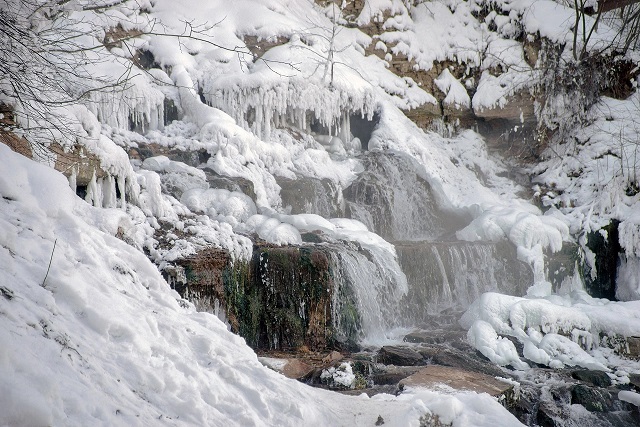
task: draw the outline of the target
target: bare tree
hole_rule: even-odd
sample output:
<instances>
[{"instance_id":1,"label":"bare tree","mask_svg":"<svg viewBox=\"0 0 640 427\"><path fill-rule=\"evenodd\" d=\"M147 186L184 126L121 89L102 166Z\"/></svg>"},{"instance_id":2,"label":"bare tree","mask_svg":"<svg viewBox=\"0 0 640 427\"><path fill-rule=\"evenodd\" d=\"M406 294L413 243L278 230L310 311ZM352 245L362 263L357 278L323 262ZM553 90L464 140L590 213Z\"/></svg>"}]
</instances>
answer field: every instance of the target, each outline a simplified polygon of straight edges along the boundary
<instances>
[{"instance_id":1,"label":"bare tree","mask_svg":"<svg viewBox=\"0 0 640 427\"><path fill-rule=\"evenodd\" d=\"M124 65L120 76L101 76L89 71L88 66L94 66L112 60L99 37L104 31L96 25L73 14L84 11L101 11L126 3L126 1L82 2L70 0L0 0L0 103L12 106L19 129L12 129L28 134L33 149L42 150L48 142L54 140L60 142L73 140L75 135L69 117L62 112L64 108L87 99L93 92L124 91L131 76L131 66Z\"/></svg>"}]
</instances>

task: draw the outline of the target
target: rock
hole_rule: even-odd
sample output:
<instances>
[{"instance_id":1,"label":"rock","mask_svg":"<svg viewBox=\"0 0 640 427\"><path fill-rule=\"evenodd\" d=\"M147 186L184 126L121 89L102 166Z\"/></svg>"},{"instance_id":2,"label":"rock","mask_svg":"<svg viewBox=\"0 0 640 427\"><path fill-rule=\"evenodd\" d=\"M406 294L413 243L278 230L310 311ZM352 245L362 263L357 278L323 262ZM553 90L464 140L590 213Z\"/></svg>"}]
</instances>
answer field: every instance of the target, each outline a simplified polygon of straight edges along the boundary
<instances>
[{"instance_id":1,"label":"rock","mask_svg":"<svg viewBox=\"0 0 640 427\"><path fill-rule=\"evenodd\" d=\"M302 378L314 369L311 366L303 362L298 359L287 359L287 362L281 372L286 377L294 379L298 379Z\"/></svg>"},{"instance_id":2,"label":"rock","mask_svg":"<svg viewBox=\"0 0 640 427\"><path fill-rule=\"evenodd\" d=\"M474 391L478 393L487 393L492 396L497 396L504 395L512 390L513 385L496 379L490 376L475 372L467 371L462 369L435 365L430 365L423 368L416 373L400 381L400 387L401 389L407 386L433 388L443 384L452 388L459 390L467 390Z\"/></svg>"},{"instance_id":3,"label":"rock","mask_svg":"<svg viewBox=\"0 0 640 427\"><path fill-rule=\"evenodd\" d=\"M301 360L293 358L285 359L269 357L259 357L259 361L265 366L273 370L282 374L288 378L295 379L300 379L308 375L314 368Z\"/></svg>"},{"instance_id":4,"label":"rock","mask_svg":"<svg viewBox=\"0 0 640 427\"><path fill-rule=\"evenodd\" d=\"M415 331L411 333L406 335L403 340L404 342L415 343L440 344L451 340L451 331L443 330L431 330L429 331Z\"/></svg>"},{"instance_id":5,"label":"rock","mask_svg":"<svg viewBox=\"0 0 640 427\"><path fill-rule=\"evenodd\" d=\"M382 416L379 415L375 424L377 426L383 425L385 422Z\"/></svg>"},{"instance_id":6,"label":"rock","mask_svg":"<svg viewBox=\"0 0 640 427\"><path fill-rule=\"evenodd\" d=\"M582 384L578 384L571 389L571 404L580 404L586 408L589 412L607 412L613 410L613 400L611 395L608 391L601 389L593 388Z\"/></svg>"},{"instance_id":7,"label":"rock","mask_svg":"<svg viewBox=\"0 0 640 427\"><path fill-rule=\"evenodd\" d=\"M640 374L629 374L629 378L630 384L636 388L636 390L640 391Z\"/></svg>"},{"instance_id":8,"label":"rock","mask_svg":"<svg viewBox=\"0 0 640 427\"><path fill-rule=\"evenodd\" d=\"M512 95L507 98L507 103L502 106L496 106L493 108L488 108L480 109L474 106L474 112L477 117L485 119L505 119L518 122L525 121L535 120L534 105L534 99L526 90Z\"/></svg>"},{"instance_id":9,"label":"rock","mask_svg":"<svg viewBox=\"0 0 640 427\"><path fill-rule=\"evenodd\" d=\"M375 385L393 385L397 384L402 380L419 371L423 367L397 366L389 365L391 366L386 366L369 376Z\"/></svg>"},{"instance_id":10,"label":"rock","mask_svg":"<svg viewBox=\"0 0 640 427\"><path fill-rule=\"evenodd\" d=\"M637 359L640 359L640 337L628 337L627 340L627 346L628 350L626 353L627 356L630 357Z\"/></svg>"},{"instance_id":11,"label":"rock","mask_svg":"<svg viewBox=\"0 0 640 427\"><path fill-rule=\"evenodd\" d=\"M556 427L557 425L555 419L561 419L562 411L559 407L548 402L542 402L539 406L538 410L536 414L536 424L542 427Z\"/></svg>"},{"instance_id":12,"label":"rock","mask_svg":"<svg viewBox=\"0 0 640 427\"><path fill-rule=\"evenodd\" d=\"M326 364L330 364L336 361L342 360L344 356L339 352L334 350L322 359L322 362Z\"/></svg>"},{"instance_id":13,"label":"rock","mask_svg":"<svg viewBox=\"0 0 640 427\"><path fill-rule=\"evenodd\" d=\"M604 372L600 371L582 370L579 370L572 372L572 378L582 381L587 382L599 387L607 387L611 385L611 380L608 375Z\"/></svg>"},{"instance_id":14,"label":"rock","mask_svg":"<svg viewBox=\"0 0 640 427\"><path fill-rule=\"evenodd\" d=\"M379 350L377 357L377 361L388 365L407 366L413 366L425 363L421 354L411 349L403 347L393 346L384 346Z\"/></svg>"},{"instance_id":15,"label":"rock","mask_svg":"<svg viewBox=\"0 0 640 427\"><path fill-rule=\"evenodd\" d=\"M505 374L501 369L486 359L470 347L465 349L445 348L437 346L425 346L418 350L422 356L433 364L442 365L456 368L460 368L471 371L492 376L504 376Z\"/></svg>"},{"instance_id":16,"label":"rock","mask_svg":"<svg viewBox=\"0 0 640 427\"><path fill-rule=\"evenodd\" d=\"M290 207L290 214L310 213L309 212L317 214L326 218L331 218L344 216L344 212L341 189L337 187L335 183L327 179L320 179L300 176L295 179L291 179L282 177L277 177L276 182L281 187L280 194L283 206Z\"/></svg>"}]
</instances>

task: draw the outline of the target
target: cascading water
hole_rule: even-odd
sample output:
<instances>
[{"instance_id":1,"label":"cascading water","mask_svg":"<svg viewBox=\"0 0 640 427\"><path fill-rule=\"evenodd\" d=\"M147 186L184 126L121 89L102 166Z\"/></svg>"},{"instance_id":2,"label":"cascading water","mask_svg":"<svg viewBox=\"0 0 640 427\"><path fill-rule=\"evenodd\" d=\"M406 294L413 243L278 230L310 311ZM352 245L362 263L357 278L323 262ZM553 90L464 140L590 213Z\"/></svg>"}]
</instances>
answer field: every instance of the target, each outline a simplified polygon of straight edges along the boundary
<instances>
[{"instance_id":1,"label":"cascading water","mask_svg":"<svg viewBox=\"0 0 640 427\"><path fill-rule=\"evenodd\" d=\"M427 327L428 316L435 314L445 309L462 309L467 307L483 293L490 291L513 295L522 295L533 280L532 272L528 265L516 259L514 248L508 243L430 242L411 242L395 244L399 262L410 284L410 288L404 302L405 324L423 327Z\"/></svg>"},{"instance_id":2,"label":"cascading water","mask_svg":"<svg viewBox=\"0 0 640 427\"><path fill-rule=\"evenodd\" d=\"M358 342L365 343L381 342L388 338L387 332L400 325L401 298L408 293L408 287L405 275L399 269L391 254L374 246L366 247L357 244L345 242L342 246L336 247L331 256L333 275L336 286L332 300L334 326L338 334L337 340L351 344Z\"/></svg>"},{"instance_id":3,"label":"cascading water","mask_svg":"<svg viewBox=\"0 0 640 427\"><path fill-rule=\"evenodd\" d=\"M313 213L326 218L347 215L364 223L367 227L395 245L397 259L374 245L364 245L348 242L332 246L331 261L335 287L333 295L333 320L339 341L347 343L381 342L388 338L392 329L399 327L429 328L433 316L445 310L463 311L484 292L493 291L514 295L522 295L533 281L530 267L517 259L516 250L510 243L476 243L442 240L466 225L465 216L444 211L437 205L431 186L416 173L410 159L390 153L368 152L360 157L365 170L344 192L344 197L329 183L318 179L301 177L295 180L279 178L283 206L290 207L292 213Z\"/></svg>"},{"instance_id":4,"label":"cascading water","mask_svg":"<svg viewBox=\"0 0 640 427\"><path fill-rule=\"evenodd\" d=\"M410 160L402 156L385 153L370 153L363 156L364 172L345 190L346 210L347 215L364 223L370 229L389 241L405 241L434 240L461 227L464 220L449 212L443 212L436 204L434 195L429 184L416 174Z\"/></svg>"}]
</instances>

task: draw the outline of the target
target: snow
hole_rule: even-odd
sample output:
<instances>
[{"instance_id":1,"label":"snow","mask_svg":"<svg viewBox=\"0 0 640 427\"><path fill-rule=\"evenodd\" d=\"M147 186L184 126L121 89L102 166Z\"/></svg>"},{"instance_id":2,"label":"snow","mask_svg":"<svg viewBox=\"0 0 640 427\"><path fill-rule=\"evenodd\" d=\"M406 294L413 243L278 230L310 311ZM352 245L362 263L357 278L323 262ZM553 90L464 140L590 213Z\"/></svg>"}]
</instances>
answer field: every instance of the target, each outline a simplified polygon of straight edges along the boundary
<instances>
[{"instance_id":1,"label":"snow","mask_svg":"<svg viewBox=\"0 0 640 427\"><path fill-rule=\"evenodd\" d=\"M383 33L374 37L343 25L344 18L311 2L253 0L200 2L193 0L126 1L102 13L81 10L85 0L64 3L77 28L90 29L78 42L91 49L80 69L94 86L126 75L126 84L106 91L79 85L88 95L52 108L43 117L57 116L65 125L58 129L42 118L26 120L29 103L18 103L2 90L2 102L10 102L32 142L52 137L68 151L79 145L98 157L105 176L94 172L84 202L75 196L77 169L66 179L49 168L20 158L0 144L0 342L0 424L45 425L181 425L372 425L380 413L389 425L416 425L425 413L455 425L518 425L517 420L488 395L410 389L398 396L348 397L311 389L263 368L252 351L214 316L198 312L169 288L147 256L160 267L208 247L225 248L233 259L250 259L253 245L247 234L277 245L300 245L304 232L320 233L324 241L367 253L342 260L369 285L356 291L363 317L362 344L388 339L389 318L409 287L393 246L358 221L311 214L290 215L282 205L277 177L326 179L341 192L363 171L359 140L349 133L351 116L381 117L368 144L369 150L404 155L432 189L439 210L471 221L455 234L459 240L514 243L520 260L530 263L535 279L524 297L484 293L460 319L470 343L495 364L526 370L531 362L558 368L574 366L619 373L620 382L639 367L601 347L601 334L615 340L640 335L640 224L636 172L638 93L625 101L605 98L588 113L592 122L543 154L546 159L533 169L544 210L521 198L524 188L507 178L507 168L490 153L479 134L469 129L449 138L421 130L400 111L439 102L429 89L389 71L389 60L404 54L415 71L428 71L436 63L447 65L434 81L446 106L480 111L506 107L513 94L528 94L541 71L526 62L518 30L564 44L563 60L569 59L574 10L551 0L492 1L492 10L482 19L478 13L486 2L424 1L410 8L402 0L367 0L357 23L382 22ZM611 220L619 221L620 264L616 303L586 296L577 277L556 295L545 275L545 259L576 237L584 248L587 231L597 231ZM160 155L130 163L126 149L152 143L163 148L206 151L210 160L196 168ZM209 186L207 172L251 182L255 196ZM149 32L107 49L99 42L116 26ZM129 61L137 49L149 50L163 69L141 71ZM609 21L600 23L586 49L599 49L613 38ZM282 43L254 59L245 36ZM349 364L326 374L347 388L354 382ZM175 101L180 119L164 126L164 99ZM364 53L368 46L385 52L385 60ZM622 393L619 398L637 404L637 396ZM523 361L511 339L524 344ZM32 20L39 25L46 25L39 11ZM594 254L585 252L586 260L594 267ZM157 241L166 227L167 243ZM50 274L45 268L53 254ZM184 37L191 28L197 37Z\"/></svg>"},{"instance_id":2,"label":"snow","mask_svg":"<svg viewBox=\"0 0 640 427\"><path fill-rule=\"evenodd\" d=\"M622 401L624 401L640 407L640 394L631 391L623 390L618 393L618 398Z\"/></svg>"},{"instance_id":3,"label":"snow","mask_svg":"<svg viewBox=\"0 0 640 427\"><path fill-rule=\"evenodd\" d=\"M113 236L115 230L103 224L125 218L123 210L93 208L75 196L63 175L16 154L0 144L0 170L13 172L0 175L0 250L2 294L0 298L0 340L0 373L4 379L0 385L0 423L12 425L150 425L297 425L306 424L343 425L371 425L380 413L389 425L417 425L420 417L429 411L460 425L488 425L499 420L503 425L517 425L514 417L487 395L456 393L446 396L419 388L399 396L381 395L373 398L345 396L310 388L263 367L253 352L214 315L198 312L171 290L145 255ZM47 265L53 252L51 271L46 275Z\"/></svg>"},{"instance_id":4,"label":"snow","mask_svg":"<svg viewBox=\"0 0 640 427\"><path fill-rule=\"evenodd\" d=\"M449 70L446 68L434 82L441 91L446 94L443 102L445 104L454 106L455 108L470 107L471 101L465 87L456 79L453 76Z\"/></svg>"},{"instance_id":5,"label":"snow","mask_svg":"<svg viewBox=\"0 0 640 427\"><path fill-rule=\"evenodd\" d=\"M588 369L607 371L614 370L619 363L624 363L609 357L599 349L600 337L631 337L640 335L640 317L634 312L640 307L638 301L626 302L615 302L591 298L581 290L562 296L553 294L542 297L516 297L486 292L466 311L459 323L468 330L468 341L488 358L499 365L510 365L517 369L526 369L526 362L520 359L512 343L505 336L514 337L524 345L524 357L529 361L555 368L567 366L580 366Z\"/></svg>"},{"instance_id":6,"label":"snow","mask_svg":"<svg viewBox=\"0 0 640 427\"><path fill-rule=\"evenodd\" d=\"M334 386L341 386L347 388L354 388L354 382L356 378L354 374L350 363L344 362L337 367L330 367L322 371L320 378Z\"/></svg>"}]
</instances>

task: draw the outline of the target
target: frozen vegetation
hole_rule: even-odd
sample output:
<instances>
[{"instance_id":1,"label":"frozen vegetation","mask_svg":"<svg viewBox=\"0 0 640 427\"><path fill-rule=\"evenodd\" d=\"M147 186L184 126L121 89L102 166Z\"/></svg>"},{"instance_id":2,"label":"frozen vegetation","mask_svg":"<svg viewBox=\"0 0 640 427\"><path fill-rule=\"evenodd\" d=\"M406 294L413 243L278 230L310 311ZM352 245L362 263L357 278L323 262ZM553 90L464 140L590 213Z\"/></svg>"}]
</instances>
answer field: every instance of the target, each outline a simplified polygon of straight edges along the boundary
<instances>
[{"instance_id":1,"label":"frozen vegetation","mask_svg":"<svg viewBox=\"0 0 640 427\"><path fill-rule=\"evenodd\" d=\"M635 92L625 100L603 97L586 109L583 126L571 128L565 139L548 141L537 163L527 167L535 195L510 177L508 162L491 151L477 129L465 129L458 121L440 133L420 128L404 113L426 107L479 113L508 107L517 95L533 96L546 70L525 54L521 35L567 47L559 55L569 62L575 12L563 3L549 0L451 1L366 0L357 17L346 17L328 1L129 0L96 10L89 1L7 1L24 27L48 29L47 37L54 37L60 21L86 56L61 92L34 78L30 98L0 79L0 103L10 106L16 122L11 135L23 136L35 147L60 145L59 151L33 150L32 161L0 144L0 425L374 425L380 415L387 425L417 425L428 416L436 416L443 425L470 426L521 425L496 399L484 393L408 388L400 395L346 396L302 385L261 366L255 353L216 316L200 311L170 288L159 272L175 261L210 247L226 250L234 261L251 260L254 239L275 245L300 245L308 233L320 235L324 241L356 248L367 256L342 255L343 276L362 278L354 292L362 314L361 343L376 345L396 338L393 328L411 326L393 318L410 288L393 241L374 232L372 214L362 209L349 217L324 217L313 210L297 214L283 201L281 180L321 179L337 191L336 204L344 211L343 192L365 173L365 154L380 153L402 159L429 189L438 218L447 224L437 230L437 238L467 242L508 242L533 272L533 283L514 283L511 289L528 289L519 296L482 291L460 319L469 343L494 364L525 372L538 364L555 369L571 366L606 372L616 385L628 383L630 374L640 374L640 363L621 356L609 343L640 336L640 194L637 178L640 98ZM601 233L615 219L621 252L614 301L589 296L577 269L556 286L548 278L548 260L569 244L578 244L592 275L597 275L595 256L587 247L588 232ZM392 70L393 55L406 57L414 72L449 63L433 77L433 90ZM536 107L536 118L551 128L572 106L562 94ZM617 21L605 19L588 39L585 51L608 49ZM98 160L89 177L76 163L61 171L58 164L79 146ZM349 388L355 378L349 363L325 371L324 378ZM162 154L133 157L151 145L158 152L201 153L204 160L180 162ZM407 229L416 218L404 213L400 193L394 193L399 229ZM250 183L251 191L217 187L212 182L219 177ZM357 120L374 129L366 140L351 133ZM619 400L638 406L639 394L621 390ZM372 36L356 27L377 23L385 32ZM151 56L153 64L140 65L141 51ZM453 302L458 294L449 289L442 298ZM268 47L256 53L251 37ZM105 89L103 81L121 81L125 82ZM77 99L63 98L77 89ZM175 108L175 120L164 119ZM525 122L521 109L517 127Z\"/></svg>"}]
</instances>

